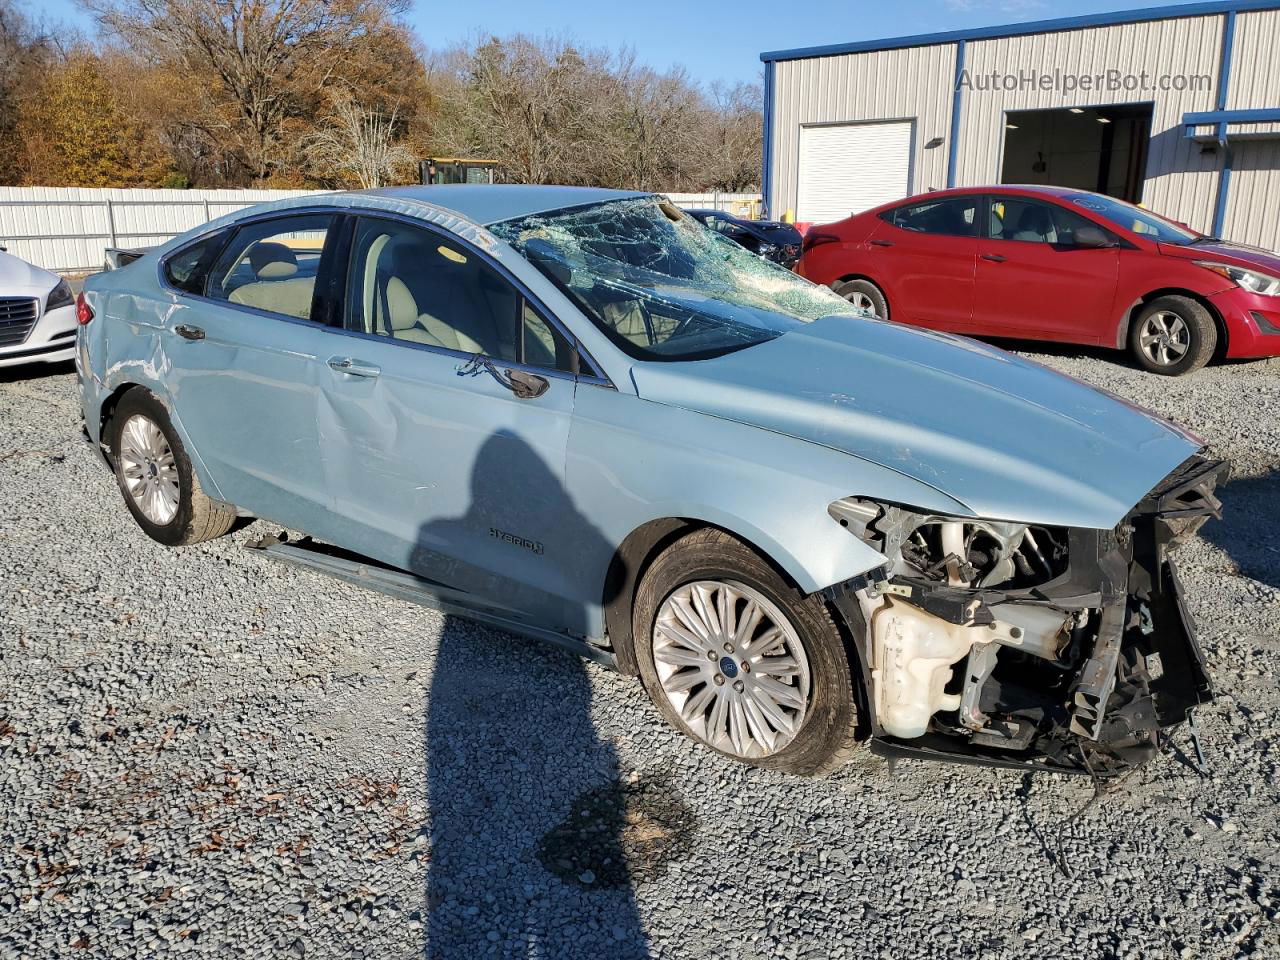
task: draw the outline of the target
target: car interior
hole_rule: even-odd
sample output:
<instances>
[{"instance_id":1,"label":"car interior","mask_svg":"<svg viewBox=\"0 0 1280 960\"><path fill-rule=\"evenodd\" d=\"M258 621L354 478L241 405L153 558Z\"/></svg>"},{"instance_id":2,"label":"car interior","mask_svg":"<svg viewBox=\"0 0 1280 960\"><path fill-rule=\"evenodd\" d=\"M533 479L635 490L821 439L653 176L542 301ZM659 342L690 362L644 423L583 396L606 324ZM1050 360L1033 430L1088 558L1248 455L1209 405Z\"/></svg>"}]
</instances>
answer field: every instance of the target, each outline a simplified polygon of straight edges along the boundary
<instances>
[{"instance_id":1,"label":"car interior","mask_svg":"<svg viewBox=\"0 0 1280 960\"><path fill-rule=\"evenodd\" d=\"M275 240L262 240L252 244L238 260L221 284L221 290L228 301L304 320L310 315L323 238L322 234L318 246L309 237L302 240L297 247Z\"/></svg>"},{"instance_id":2,"label":"car interior","mask_svg":"<svg viewBox=\"0 0 1280 960\"><path fill-rule=\"evenodd\" d=\"M522 298L509 282L472 254L428 232L385 222L362 221L357 234L349 284L349 326L361 332L468 353L480 353L498 359L554 368L557 364L555 337L547 325L527 304L522 310L523 361L517 339L517 310Z\"/></svg>"}]
</instances>

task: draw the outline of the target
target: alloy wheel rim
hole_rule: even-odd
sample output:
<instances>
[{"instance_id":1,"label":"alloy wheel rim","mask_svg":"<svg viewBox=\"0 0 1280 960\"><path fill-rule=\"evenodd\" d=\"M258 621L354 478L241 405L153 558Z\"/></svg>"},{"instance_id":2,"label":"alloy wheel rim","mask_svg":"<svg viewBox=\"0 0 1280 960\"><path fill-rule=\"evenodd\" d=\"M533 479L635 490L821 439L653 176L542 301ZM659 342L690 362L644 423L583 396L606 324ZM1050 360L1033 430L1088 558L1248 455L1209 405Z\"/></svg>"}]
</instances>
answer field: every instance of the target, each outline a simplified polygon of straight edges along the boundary
<instances>
[{"instance_id":1,"label":"alloy wheel rim","mask_svg":"<svg viewBox=\"0 0 1280 960\"><path fill-rule=\"evenodd\" d=\"M149 418L135 413L125 424L121 432L119 459L125 488L140 512L153 523L162 526L171 522L177 514L180 495L179 477L173 452L162 430Z\"/></svg>"},{"instance_id":2,"label":"alloy wheel rim","mask_svg":"<svg viewBox=\"0 0 1280 960\"><path fill-rule=\"evenodd\" d=\"M1139 343L1144 355L1153 363L1160 366L1170 366L1180 361L1190 347L1190 328L1179 314L1168 311L1160 311L1147 318L1140 332Z\"/></svg>"},{"instance_id":3,"label":"alloy wheel rim","mask_svg":"<svg viewBox=\"0 0 1280 960\"><path fill-rule=\"evenodd\" d=\"M866 310L874 315L878 315L875 305L870 297L864 292L858 291L849 295L846 299L858 308Z\"/></svg>"},{"instance_id":4,"label":"alloy wheel rim","mask_svg":"<svg viewBox=\"0 0 1280 960\"><path fill-rule=\"evenodd\" d=\"M679 587L664 600L656 616L652 639L654 660L662 693L696 738L732 756L755 759L775 754L793 741L803 725L809 707L811 674L808 658L796 630L775 604L754 588L735 581L696 581Z\"/></svg>"}]
</instances>

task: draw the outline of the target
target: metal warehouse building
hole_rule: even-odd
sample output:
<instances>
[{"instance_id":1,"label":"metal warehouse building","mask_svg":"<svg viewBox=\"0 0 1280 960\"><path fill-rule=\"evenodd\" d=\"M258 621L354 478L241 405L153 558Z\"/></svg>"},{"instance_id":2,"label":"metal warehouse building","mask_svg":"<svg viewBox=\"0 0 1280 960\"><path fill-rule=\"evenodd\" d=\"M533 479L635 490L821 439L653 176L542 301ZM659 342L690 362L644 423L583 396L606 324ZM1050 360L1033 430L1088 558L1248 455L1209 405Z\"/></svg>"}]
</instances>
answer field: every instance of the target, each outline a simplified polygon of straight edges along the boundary
<instances>
[{"instance_id":1,"label":"metal warehouse building","mask_svg":"<svg viewBox=\"0 0 1280 960\"><path fill-rule=\"evenodd\" d=\"M873 206L930 189L1000 183L1042 183L1096 190L1138 203L1209 233L1274 249L1280 247L1280 1L1228 0L936 34L765 53L764 200L772 217L790 212L800 222L829 222Z\"/></svg>"}]
</instances>

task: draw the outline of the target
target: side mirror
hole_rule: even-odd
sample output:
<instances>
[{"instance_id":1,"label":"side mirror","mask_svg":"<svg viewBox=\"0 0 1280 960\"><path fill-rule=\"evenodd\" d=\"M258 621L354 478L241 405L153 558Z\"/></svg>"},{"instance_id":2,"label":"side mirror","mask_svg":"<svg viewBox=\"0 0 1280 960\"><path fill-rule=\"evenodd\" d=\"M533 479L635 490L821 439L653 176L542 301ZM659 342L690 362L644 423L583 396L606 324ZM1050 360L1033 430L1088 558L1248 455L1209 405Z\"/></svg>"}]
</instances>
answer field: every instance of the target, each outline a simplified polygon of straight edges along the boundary
<instances>
[{"instance_id":1,"label":"side mirror","mask_svg":"<svg viewBox=\"0 0 1280 960\"><path fill-rule=\"evenodd\" d=\"M1091 249L1107 248L1114 245L1110 237L1100 228L1093 226L1080 226L1074 232L1073 240L1075 247Z\"/></svg>"}]
</instances>

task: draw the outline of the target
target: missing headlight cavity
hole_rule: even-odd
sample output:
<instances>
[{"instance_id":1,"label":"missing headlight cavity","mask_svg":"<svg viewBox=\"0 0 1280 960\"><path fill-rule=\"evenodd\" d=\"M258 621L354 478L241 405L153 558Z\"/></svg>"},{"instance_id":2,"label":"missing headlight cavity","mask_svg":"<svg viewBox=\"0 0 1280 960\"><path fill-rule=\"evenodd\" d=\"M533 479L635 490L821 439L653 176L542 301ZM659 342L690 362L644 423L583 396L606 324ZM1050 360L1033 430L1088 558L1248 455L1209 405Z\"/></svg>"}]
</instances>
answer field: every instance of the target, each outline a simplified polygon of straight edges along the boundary
<instances>
[{"instance_id":1,"label":"missing headlight cavity","mask_svg":"<svg viewBox=\"0 0 1280 960\"><path fill-rule=\"evenodd\" d=\"M954 586L1023 588L1050 581L1062 575L1067 569L1067 530L1060 528L975 519L959 519L919 513L899 507L850 498L833 503L829 509L832 516L891 560L890 575L918 577Z\"/></svg>"},{"instance_id":2,"label":"missing headlight cavity","mask_svg":"<svg viewBox=\"0 0 1280 960\"><path fill-rule=\"evenodd\" d=\"M1196 457L1175 471L1110 531L936 515L853 497L830 504L831 516L885 557L883 571L829 592L843 616L857 623L876 750L896 755L931 756L1078 771L1103 776L1123 773L1156 755L1166 730L1186 720L1191 709L1212 697L1209 679L1169 553L1220 508L1213 491L1226 465Z\"/></svg>"}]
</instances>

